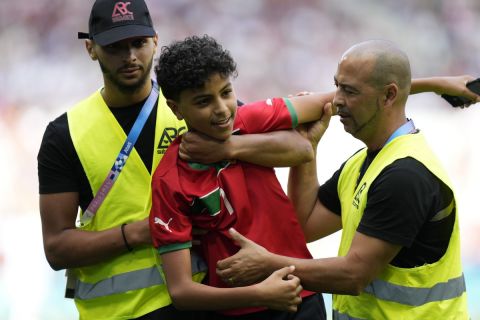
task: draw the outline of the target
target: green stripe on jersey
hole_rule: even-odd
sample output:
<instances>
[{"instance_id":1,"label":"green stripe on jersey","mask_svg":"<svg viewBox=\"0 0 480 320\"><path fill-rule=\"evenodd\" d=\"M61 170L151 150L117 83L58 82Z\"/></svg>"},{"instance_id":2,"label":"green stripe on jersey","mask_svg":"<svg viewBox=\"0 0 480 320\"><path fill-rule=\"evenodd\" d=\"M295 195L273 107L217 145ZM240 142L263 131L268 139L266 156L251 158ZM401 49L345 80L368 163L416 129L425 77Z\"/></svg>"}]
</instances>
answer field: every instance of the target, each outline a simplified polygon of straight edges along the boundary
<instances>
[{"instance_id":1,"label":"green stripe on jersey","mask_svg":"<svg viewBox=\"0 0 480 320\"><path fill-rule=\"evenodd\" d=\"M298 117L296 112L291 101L287 98L283 98L284 102L286 105L290 113L292 120L292 128L296 128L298 125Z\"/></svg>"},{"instance_id":2,"label":"green stripe on jersey","mask_svg":"<svg viewBox=\"0 0 480 320\"><path fill-rule=\"evenodd\" d=\"M192 205L192 212L197 214L201 213L205 211L211 216L215 216L220 212L221 206L221 200L220 191L217 187L216 189L209 193L201 197L195 199Z\"/></svg>"},{"instance_id":3,"label":"green stripe on jersey","mask_svg":"<svg viewBox=\"0 0 480 320\"><path fill-rule=\"evenodd\" d=\"M176 243L158 247L158 253L161 254L184 249L188 249L192 247L192 242L190 241L183 243Z\"/></svg>"}]
</instances>

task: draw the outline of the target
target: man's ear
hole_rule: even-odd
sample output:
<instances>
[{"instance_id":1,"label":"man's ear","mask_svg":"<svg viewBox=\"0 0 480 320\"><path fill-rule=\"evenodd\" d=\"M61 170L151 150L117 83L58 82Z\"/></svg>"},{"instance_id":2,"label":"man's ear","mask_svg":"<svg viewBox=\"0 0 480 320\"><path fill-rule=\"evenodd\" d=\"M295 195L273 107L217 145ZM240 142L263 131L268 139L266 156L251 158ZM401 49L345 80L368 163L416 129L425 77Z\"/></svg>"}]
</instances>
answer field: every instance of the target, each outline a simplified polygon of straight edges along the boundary
<instances>
[{"instance_id":1,"label":"man's ear","mask_svg":"<svg viewBox=\"0 0 480 320\"><path fill-rule=\"evenodd\" d=\"M94 60L94 61L98 59L95 49L94 42L91 40L86 40L85 42L85 46L88 53L92 60Z\"/></svg>"},{"instance_id":2,"label":"man's ear","mask_svg":"<svg viewBox=\"0 0 480 320\"><path fill-rule=\"evenodd\" d=\"M394 104L397 98L398 92L398 87L396 83L391 83L387 85L386 84L384 91L384 97L385 101L384 104L386 107L391 106Z\"/></svg>"},{"instance_id":3,"label":"man's ear","mask_svg":"<svg viewBox=\"0 0 480 320\"><path fill-rule=\"evenodd\" d=\"M153 38L154 46L154 52L155 54L157 49L158 43L158 35L157 32Z\"/></svg>"},{"instance_id":4,"label":"man's ear","mask_svg":"<svg viewBox=\"0 0 480 320\"><path fill-rule=\"evenodd\" d=\"M183 120L183 117L179 111L179 109L178 105L175 101L171 99L167 99L166 102L169 107L175 115L176 116L178 120Z\"/></svg>"}]
</instances>

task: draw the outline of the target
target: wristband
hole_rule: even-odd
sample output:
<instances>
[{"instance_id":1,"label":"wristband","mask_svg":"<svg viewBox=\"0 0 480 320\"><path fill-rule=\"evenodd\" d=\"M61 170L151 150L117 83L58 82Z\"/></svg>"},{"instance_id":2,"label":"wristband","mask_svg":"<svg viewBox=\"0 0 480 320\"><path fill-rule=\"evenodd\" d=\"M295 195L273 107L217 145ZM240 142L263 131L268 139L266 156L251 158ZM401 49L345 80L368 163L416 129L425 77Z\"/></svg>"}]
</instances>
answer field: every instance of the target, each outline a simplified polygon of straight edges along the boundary
<instances>
[{"instance_id":1,"label":"wristband","mask_svg":"<svg viewBox=\"0 0 480 320\"><path fill-rule=\"evenodd\" d=\"M127 224L125 223L124 222L121 226L121 232L124 242L125 246L129 252L133 251L133 249L129 244L126 238L124 229Z\"/></svg>"}]
</instances>

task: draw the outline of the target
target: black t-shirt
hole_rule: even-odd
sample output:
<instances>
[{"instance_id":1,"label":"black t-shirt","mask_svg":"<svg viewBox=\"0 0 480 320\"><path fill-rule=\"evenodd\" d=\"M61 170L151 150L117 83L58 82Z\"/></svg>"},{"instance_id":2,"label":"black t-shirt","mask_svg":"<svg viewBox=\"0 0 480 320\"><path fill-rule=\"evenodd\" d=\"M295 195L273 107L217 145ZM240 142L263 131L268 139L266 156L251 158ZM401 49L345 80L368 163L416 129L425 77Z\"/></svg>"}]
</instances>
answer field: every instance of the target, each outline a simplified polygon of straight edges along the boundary
<instances>
[{"instance_id":1,"label":"black t-shirt","mask_svg":"<svg viewBox=\"0 0 480 320\"><path fill-rule=\"evenodd\" d=\"M63 113L60 117L49 123L44 134L38 156L38 164L39 190L40 194L45 194L67 192L79 192L79 200L81 209L85 211L94 196L87 178L73 144L69 130L67 114ZM135 148L149 172L151 170L153 158L153 148L155 133L155 124L157 109L156 104L136 141ZM144 101L131 106L120 108L109 108L125 132L128 134L143 106ZM116 159L112 159L112 166L114 161Z\"/></svg>"},{"instance_id":2,"label":"black t-shirt","mask_svg":"<svg viewBox=\"0 0 480 320\"><path fill-rule=\"evenodd\" d=\"M39 194L46 194L68 192L79 192L79 202L81 208L84 212L93 198L93 193L82 165L74 147L69 130L67 114L63 113L60 117L49 123L44 134L37 158L38 162L39 190ZM157 110L157 105L155 105L141 132L135 145L136 149L149 172L151 171L153 158L153 148L155 133L155 126ZM130 106L119 108L109 108L127 135L132 127L146 100L135 104ZM237 100L238 107L243 105L243 101Z\"/></svg>"},{"instance_id":3,"label":"black t-shirt","mask_svg":"<svg viewBox=\"0 0 480 320\"><path fill-rule=\"evenodd\" d=\"M402 246L401 250L391 262L393 266L409 268L438 261L446 251L455 220L454 208L446 218L438 221L430 221L436 214L449 206L453 200L453 193L445 184L428 170L422 163L411 157L407 157L395 161L384 169L374 181L368 191L366 207L361 220L357 229L360 233ZM318 198L326 208L341 216L341 208L337 188L339 177L345 163L334 174L334 175L319 188ZM361 171L362 176L379 151L368 153Z\"/></svg>"}]
</instances>

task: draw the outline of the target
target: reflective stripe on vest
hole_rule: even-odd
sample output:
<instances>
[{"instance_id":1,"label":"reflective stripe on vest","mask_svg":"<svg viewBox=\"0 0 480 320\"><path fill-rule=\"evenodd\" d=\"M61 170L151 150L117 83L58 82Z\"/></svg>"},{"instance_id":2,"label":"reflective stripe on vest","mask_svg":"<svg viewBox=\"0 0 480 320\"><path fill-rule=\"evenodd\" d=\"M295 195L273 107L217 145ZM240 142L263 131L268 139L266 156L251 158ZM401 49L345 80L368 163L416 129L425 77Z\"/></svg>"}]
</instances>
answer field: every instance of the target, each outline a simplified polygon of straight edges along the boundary
<instances>
[{"instance_id":1,"label":"reflective stripe on vest","mask_svg":"<svg viewBox=\"0 0 480 320\"><path fill-rule=\"evenodd\" d=\"M97 298L114 294L123 293L132 290L136 290L153 286L165 284L157 266L152 266L154 267L129 272L117 275L100 281L96 283L88 283L77 280L75 292L75 298L82 300ZM192 254L191 257L191 262L192 274L203 272L207 271L207 266L203 260L198 255Z\"/></svg>"},{"instance_id":2,"label":"reflective stripe on vest","mask_svg":"<svg viewBox=\"0 0 480 320\"><path fill-rule=\"evenodd\" d=\"M364 319L363 319L351 317L345 314L341 313L336 310L333 310L333 319L336 320L366 320Z\"/></svg>"},{"instance_id":3,"label":"reflective stripe on vest","mask_svg":"<svg viewBox=\"0 0 480 320\"><path fill-rule=\"evenodd\" d=\"M461 296L466 290L463 272L462 275L456 278L450 279L446 282L438 283L430 288L421 288L409 287L390 283L383 280L376 279L363 290L366 292L373 295L379 299L396 302L404 305L415 306L420 306L430 302L446 300Z\"/></svg>"}]
</instances>

